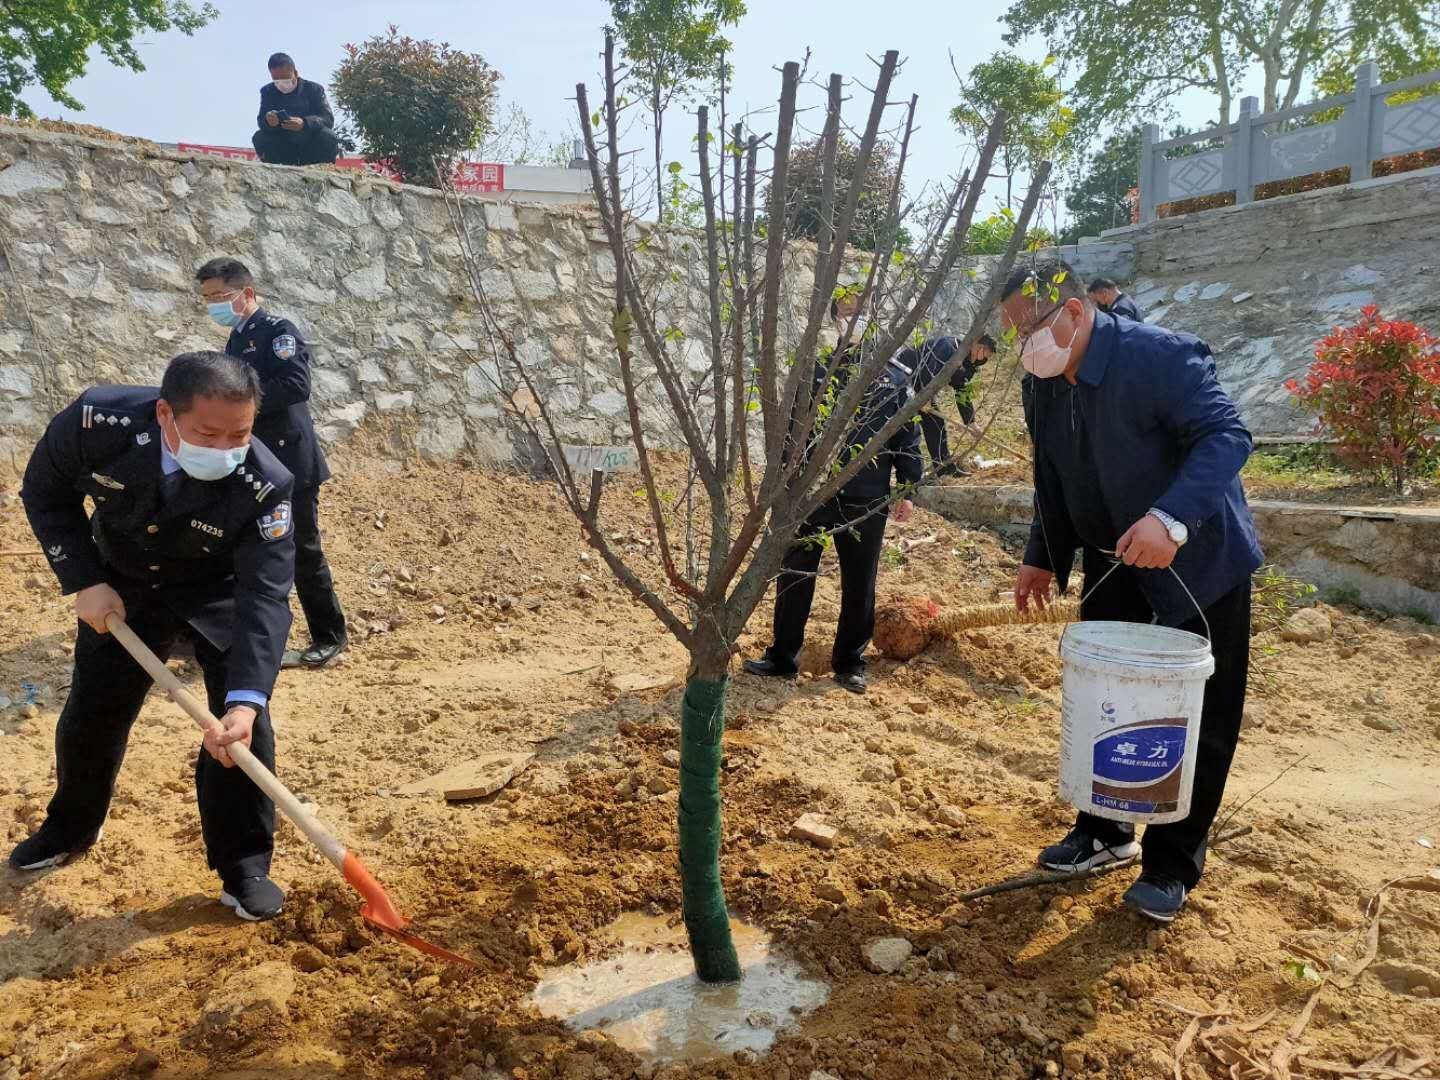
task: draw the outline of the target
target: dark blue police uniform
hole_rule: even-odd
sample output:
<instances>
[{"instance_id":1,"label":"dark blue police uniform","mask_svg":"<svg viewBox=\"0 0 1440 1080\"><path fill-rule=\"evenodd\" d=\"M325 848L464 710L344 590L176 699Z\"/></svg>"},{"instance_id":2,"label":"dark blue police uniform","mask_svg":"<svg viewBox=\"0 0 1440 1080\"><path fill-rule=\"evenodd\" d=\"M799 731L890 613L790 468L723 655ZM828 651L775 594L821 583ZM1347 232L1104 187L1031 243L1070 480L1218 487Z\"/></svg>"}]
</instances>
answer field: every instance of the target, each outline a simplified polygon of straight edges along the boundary
<instances>
[{"instance_id":1,"label":"dark blue police uniform","mask_svg":"<svg viewBox=\"0 0 1440 1080\"><path fill-rule=\"evenodd\" d=\"M322 549L318 523L319 486L331 477L329 467L318 440L308 405L311 389L309 348L293 323L260 309L231 333L225 352L248 363L259 374L263 395L253 432L294 476L295 562L296 591L315 647L328 647L340 645L346 637L344 614L334 590L333 577Z\"/></svg>"},{"instance_id":2,"label":"dark blue police uniform","mask_svg":"<svg viewBox=\"0 0 1440 1080\"><path fill-rule=\"evenodd\" d=\"M836 675L862 674L867 666L863 655L873 636L875 616L875 588L888 514L892 472L901 483L913 487L923 478L919 427L914 422L902 425L871 460L848 481L836 497L819 507L799 528L795 544L786 555L777 581L772 643L764 656L780 672L795 672L813 599L825 535L833 536L840 570L841 609L832 651L832 669ZM867 446L909 399L909 374L891 362L867 389L838 460L841 469L859 449ZM841 363L828 391L824 379L824 366L817 364L814 394L841 393L850 367Z\"/></svg>"},{"instance_id":3,"label":"dark blue police uniform","mask_svg":"<svg viewBox=\"0 0 1440 1080\"><path fill-rule=\"evenodd\" d=\"M163 659L183 634L192 635L212 714L223 715L228 700L259 704L250 749L267 767L274 768L274 741L268 706L291 621L288 604L295 554L291 474L259 440L252 440L246 460L233 474L213 482L197 481L182 472L166 473L156 414L158 388L105 386L90 389L53 419L27 465L21 495L28 517L65 595L107 583L122 597L129 626ZM131 727L152 681L116 640L81 623L78 632L70 692L58 723L56 739L57 790L49 805L47 825L70 851L93 843L105 819ZM202 750L197 761L196 786L209 865L227 881L268 874L273 846L274 804L239 769L226 769ZM85 498L93 501L93 513L86 517Z\"/></svg>"},{"instance_id":4,"label":"dark blue police uniform","mask_svg":"<svg viewBox=\"0 0 1440 1080\"><path fill-rule=\"evenodd\" d=\"M919 347L908 346L897 355L896 362L911 370L913 390L918 393L936 379L960 349L960 340L953 336L945 335L928 337ZM933 466L940 471L952 471L946 421L936 409L932 398L932 404L920 413L921 430ZM968 384L981 368L967 357L948 379L962 420L967 425L973 422L975 413L970 397Z\"/></svg>"}]
</instances>

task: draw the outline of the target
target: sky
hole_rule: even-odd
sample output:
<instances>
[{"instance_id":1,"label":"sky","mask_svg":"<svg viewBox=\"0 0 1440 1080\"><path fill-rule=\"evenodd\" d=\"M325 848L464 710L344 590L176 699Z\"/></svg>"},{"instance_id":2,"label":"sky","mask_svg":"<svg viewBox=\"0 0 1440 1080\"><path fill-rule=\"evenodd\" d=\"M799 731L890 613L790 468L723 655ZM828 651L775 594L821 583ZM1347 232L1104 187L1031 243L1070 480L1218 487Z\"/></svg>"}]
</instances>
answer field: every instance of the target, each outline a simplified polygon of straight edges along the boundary
<instances>
[{"instance_id":1,"label":"sky","mask_svg":"<svg viewBox=\"0 0 1440 1080\"><path fill-rule=\"evenodd\" d=\"M407 35L440 40L481 55L502 74L499 103L520 105L539 130L558 140L576 132L574 86L582 80L598 93L602 26L610 10L605 0L531 0L527 3L475 3L462 0L364 0L303 4L273 0L214 0L221 16L193 36L149 33L137 46L147 70L137 73L114 67L97 54L70 92L86 106L83 112L62 108L34 87L24 98L40 115L94 125L160 142L195 142L248 147L268 55L278 50L292 54L303 77L326 83L344 56L344 44L385 32L392 21ZM847 121L861 127L879 56L889 47L899 50L903 65L890 100L920 96L907 190L913 197L920 182L941 183L966 164L964 144L947 117L958 96L950 55L962 73L1004 46L1001 1L944 3L924 0L750 0L741 24L730 29L735 73L732 107L772 108L779 95L781 63L812 53L802 103L815 107L801 117L802 125L817 131L823 119L824 82L832 71L847 77ZM693 115L667 113L666 157L689 161ZM1180 119L1196 126L1208 125L1212 106L1204 97L1182 103ZM1034 60L1045 57L1044 44L1035 40L1016 50ZM647 133L633 131L629 145L644 146ZM754 118L757 130L771 131L765 117ZM898 106L888 114L897 125L904 117Z\"/></svg>"}]
</instances>

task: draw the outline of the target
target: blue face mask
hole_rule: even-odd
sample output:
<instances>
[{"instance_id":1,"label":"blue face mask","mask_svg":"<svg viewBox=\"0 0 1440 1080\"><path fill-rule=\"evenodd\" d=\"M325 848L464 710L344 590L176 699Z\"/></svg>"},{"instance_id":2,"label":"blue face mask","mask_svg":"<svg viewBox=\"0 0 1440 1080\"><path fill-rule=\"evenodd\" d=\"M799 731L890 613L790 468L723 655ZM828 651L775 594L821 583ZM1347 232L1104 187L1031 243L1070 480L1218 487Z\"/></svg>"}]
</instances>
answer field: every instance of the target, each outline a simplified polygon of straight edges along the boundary
<instances>
[{"instance_id":1,"label":"blue face mask","mask_svg":"<svg viewBox=\"0 0 1440 1080\"><path fill-rule=\"evenodd\" d=\"M206 304L212 319L221 326L232 328L241 324L244 318L243 314L238 314L233 310L232 301L219 301Z\"/></svg>"},{"instance_id":2,"label":"blue face mask","mask_svg":"<svg viewBox=\"0 0 1440 1080\"><path fill-rule=\"evenodd\" d=\"M179 431L178 424L172 421L179 447L174 456L183 471L195 480L204 481L216 481L231 475L246 459L248 452L248 444L233 448L225 449L198 446L185 441Z\"/></svg>"}]
</instances>

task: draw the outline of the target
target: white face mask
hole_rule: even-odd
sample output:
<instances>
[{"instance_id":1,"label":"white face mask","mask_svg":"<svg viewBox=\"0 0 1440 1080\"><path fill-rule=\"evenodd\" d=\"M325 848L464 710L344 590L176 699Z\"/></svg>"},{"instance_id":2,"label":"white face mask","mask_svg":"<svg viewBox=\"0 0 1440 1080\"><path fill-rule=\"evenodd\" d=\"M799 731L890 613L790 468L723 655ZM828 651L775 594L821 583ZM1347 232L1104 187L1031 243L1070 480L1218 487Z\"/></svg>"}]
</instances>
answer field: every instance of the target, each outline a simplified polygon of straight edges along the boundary
<instances>
[{"instance_id":1,"label":"white face mask","mask_svg":"<svg viewBox=\"0 0 1440 1080\"><path fill-rule=\"evenodd\" d=\"M286 94L293 92L298 87L298 77L294 78L273 80L273 83L277 90Z\"/></svg>"},{"instance_id":2,"label":"white face mask","mask_svg":"<svg viewBox=\"0 0 1440 1080\"><path fill-rule=\"evenodd\" d=\"M1072 331L1070 343L1063 347L1058 344L1049 325L1033 332L1025 342L1020 358L1023 369L1038 378L1052 378L1063 373L1071 360L1071 352L1078 329L1078 324Z\"/></svg>"},{"instance_id":3,"label":"white face mask","mask_svg":"<svg viewBox=\"0 0 1440 1080\"><path fill-rule=\"evenodd\" d=\"M232 474L245 460L248 453L248 444L233 448L225 449L198 446L185 441L181 435L176 422L172 420L179 447L174 456L184 472L195 480L208 482L222 479Z\"/></svg>"}]
</instances>

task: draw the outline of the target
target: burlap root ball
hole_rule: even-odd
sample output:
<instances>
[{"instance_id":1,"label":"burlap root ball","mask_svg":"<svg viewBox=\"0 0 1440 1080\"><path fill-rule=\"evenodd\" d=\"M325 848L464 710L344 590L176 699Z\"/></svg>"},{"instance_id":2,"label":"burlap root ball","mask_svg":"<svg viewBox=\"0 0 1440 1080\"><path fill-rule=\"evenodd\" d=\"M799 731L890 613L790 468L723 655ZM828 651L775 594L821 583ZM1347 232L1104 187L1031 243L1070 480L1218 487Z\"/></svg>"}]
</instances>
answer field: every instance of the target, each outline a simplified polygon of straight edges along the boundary
<instances>
[{"instance_id":1,"label":"burlap root ball","mask_svg":"<svg viewBox=\"0 0 1440 1080\"><path fill-rule=\"evenodd\" d=\"M907 597L888 600L877 606L873 644L884 657L897 660L908 660L919 654L928 645L930 629L939 613L939 606L925 597Z\"/></svg>"}]
</instances>

